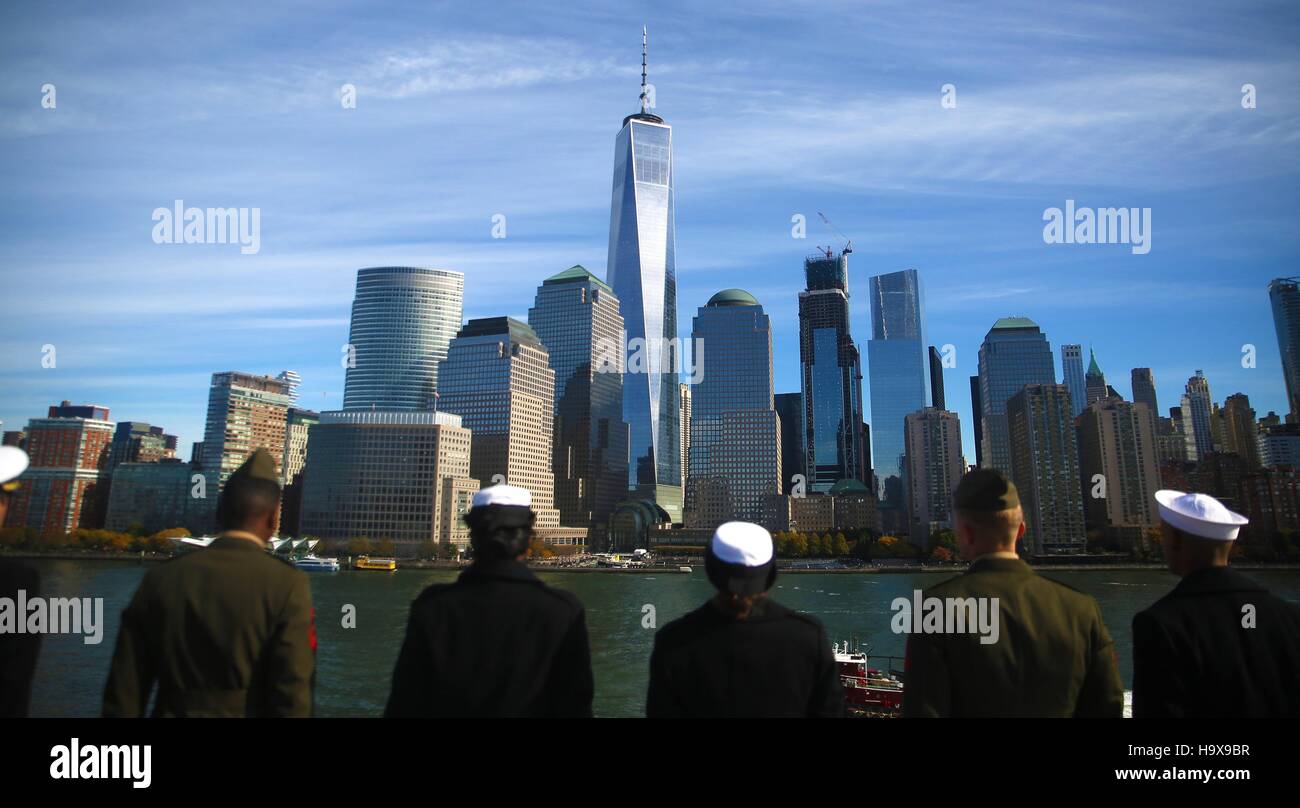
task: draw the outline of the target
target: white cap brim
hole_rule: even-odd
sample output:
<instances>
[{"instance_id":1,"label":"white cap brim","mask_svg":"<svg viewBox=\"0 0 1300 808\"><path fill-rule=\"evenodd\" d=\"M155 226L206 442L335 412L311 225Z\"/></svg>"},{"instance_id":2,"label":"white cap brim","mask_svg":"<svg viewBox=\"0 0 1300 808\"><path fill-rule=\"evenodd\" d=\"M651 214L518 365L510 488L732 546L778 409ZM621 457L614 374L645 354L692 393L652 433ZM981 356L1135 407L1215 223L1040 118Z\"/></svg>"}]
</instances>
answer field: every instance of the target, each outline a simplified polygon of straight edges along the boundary
<instances>
[{"instance_id":1,"label":"white cap brim","mask_svg":"<svg viewBox=\"0 0 1300 808\"><path fill-rule=\"evenodd\" d=\"M472 508L484 507L493 505L504 506L531 507L531 493L528 489L516 486L500 484L483 489L475 493L472 500Z\"/></svg>"},{"instance_id":2,"label":"white cap brim","mask_svg":"<svg viewBox=\"0 0 1300 808\"><path fill-rule=\"evenodd\" d=\"M1197 537L1221 541L1231 541L1237 538L1241 527L1249 522L1247 518L1225 508L1211 497L1171 490L1160 490L1154 494L1161 519L1174 528ZM1204 504L1211 501L1216 508L1212 518L1206 518Z\"/></svg>"}]
</instances>

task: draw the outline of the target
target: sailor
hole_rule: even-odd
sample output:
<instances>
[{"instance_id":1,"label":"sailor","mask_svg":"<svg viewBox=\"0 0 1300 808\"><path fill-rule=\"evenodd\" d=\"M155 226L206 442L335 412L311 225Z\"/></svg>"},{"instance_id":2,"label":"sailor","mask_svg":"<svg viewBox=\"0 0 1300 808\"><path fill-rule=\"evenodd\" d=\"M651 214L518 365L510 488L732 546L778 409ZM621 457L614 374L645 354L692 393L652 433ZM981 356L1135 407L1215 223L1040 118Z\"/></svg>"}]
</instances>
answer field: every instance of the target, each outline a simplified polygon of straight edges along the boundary
<instances>
[{"instance_id":1,"label":"sailor","mask_svg":"<svg viewBox=\"0 0 1300 808\"><path fill-rule=\"evenodd\" d=\"M954 492L955 528L958 550L971 564L965 573L925 591L923 602L936 597L946 613L985 609L990 616L989 631L973 630L971 620L917 624L913 621L902 621L908 631L903 716L938 717L1121 717L1124 698L1113 645L1094 598L1038 574L1013 549L1027 531L1016 487L998 471L980 468L964 475Z\"/></svg>"},{"instance_id":2,"label":"sailor","mask_svg":"<svg viewBox=\"0 0 1300 808\"><path fill-rule=\"evenodd\" d=\"M1182 579L1170 593L1133 618L1134 675L1133 680L1133 713L1135 717L1300 717L1300 608L1269 593L1261 584L1228 567L1233 544L1247 519L1206 494L1161 490L1154 494L1161 521L1161 548L1170 569Z\"/></svg>"},{"instance_id":3,"label":"sailor","mask_svg":"<svg viewBox=\"0 0 1300 808\"><path fill-rule=\"evenodd\" d=\"M736 521L719 525L706 548L706 575L718 592L700 608L668 624L655 635L646 710L648 717L838 717L844 714L844 697L832 651L822 624L814 617L784 607L767 596L776 578L773 538L759 525Z\"/></svg>"},{"instance_id":4,"label":"sailor","mask_svg":"<svg viewBox=\"0 0 1300 808\"><path fill-rule=\"evenodd\" d=\"M25 717L28 712L31 688L39 650L41 633L32 632L11 633L0 630L0 718ZM29 458L23 450L13 446L2 446L0 450L0 528L4 525L10 503L21 487L20 475L28 468ZM34 567L14 560L0 559L0 598L7 598L16 603L21 590L28 599L39 597L39 574Z\"/></svg>"},{"instance_id":5,"label":"sailor","mask_svg":"<svg viewBox=\"0 0 1300 808\"><path fill-rule=\"evenodd\" d=\"M308 575L266 551L277 524L281 491L273 458L260 447L228 478L217 505L217 521L222 531L210 545L149 569L124 613L104 698L104 716L136 717L145 713L153 686L157 685L155 716L307 716L312 715L316 640Z\"/></svg>"},{"instance_id":6,"label":"sailor","mask_svg":"<svg viewBox=\"0 0 1300 808\"><path fill-rule=\"evenodd\" d=\"M546 586L521 561L528 551L536 517L527 488L499 484L476 492L466 517L474 561L453 583L431 585L412 603L404 642L397 659L385 715L389 717L588 717L592 716L593 681L584 608L573 594Z\"/></svg>"}]
</instances>

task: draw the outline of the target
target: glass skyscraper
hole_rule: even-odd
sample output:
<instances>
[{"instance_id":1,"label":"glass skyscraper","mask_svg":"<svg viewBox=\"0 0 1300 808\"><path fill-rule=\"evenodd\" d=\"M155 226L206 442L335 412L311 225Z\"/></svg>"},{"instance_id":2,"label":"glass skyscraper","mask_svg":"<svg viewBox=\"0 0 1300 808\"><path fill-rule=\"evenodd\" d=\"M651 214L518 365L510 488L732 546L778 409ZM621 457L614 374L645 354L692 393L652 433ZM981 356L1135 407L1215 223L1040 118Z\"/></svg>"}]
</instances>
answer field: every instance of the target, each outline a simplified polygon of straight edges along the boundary
<instances>
[{"instance_id":1,"label":"glass skyscraper","mask_svg":"<svg viewBox=\"0 0 1300 808\"><path fill-rule=\"evenodd\" d=\"M1078 344L1062 344L1061 349L1062 372L1063 376L1062 383L1067 387L1071 400L1072 416L1077 417L1087 406L1087 391L1085 374L1082 361L1082 346Z\"/></svg>"},{"instance_id":2,"label":"glass skyscraper","mask_svg":"<svg viewBox=\"0 0 1300 808\"><path fill-rule=\"evenodd\" d=\"M343 409L390 411L434 409L433 395L437 384L439 363L446 358L449 343L461 326L464 280L462 272L412 267L378 267L358 270L349 337L354 361L346 367Z\"/></svg>"},{"instance_id":3,"label":"glass skyscraper","mask_svg":"<svg viewBox=\"0 0 1300 808\"><path fill-rule=\"evenodd\" d=\"M573 526L605 525L616 504L627 498L627 428L622 419L621 337L623 324L618 301L609 286L579 265L546 279L537 291L534 306L528 311L529 324L547 349L550 366L555 372L555 428L553 458L556 500L562 524Z\"/></svg>"},{"instance_id":4,"label":"glass skyscraper","mask_svg":"<svg viewBox=\"0 0 1300 808\"><path fill-rule=\"evenodd\" d=\"M1007 402L1028 384L1055 385L1055 365L1049 342L1036 323L1026 317L1008 317L997 320L987 335L979 350L979 369L982 428L979 436L983 444L980 459L982 467L995 469L1009 476L1013 474L1007 415Z\"/></svg>"},{"instance_id":5,"label":"glass skyscraper","mask_svg":"<svg viewBox=\"0 0 1300 808\"><path fill-rule=\"evenodd\" d=\"M868 341L868 365L870 378L871 420L873 427L873 464L883 491L905 491L904 469L906 416L930 406L928 354L923 315L924 301L917 270L908 270L874 276L868 280L873 337ZM890 505L903 505L901 500Z\"/></svg>"},{"instance_id":6,"label":"glass skyscraper","mask_svg":"<svg viewBox=\"0 0 1300 808\"><path fill-rule=\"evenodd\" d=\"M1290 415L1294 418L1300 417L1300 278L1280 278L1269 282L1269 293L1280 356L1288 398Z\"/></svg>"},{"instance_id":7,"label":"glass skyscraper","mask_svg":"<svg viewBox=\"0 0 1300 808\"><path fill-rule=\"evenodd\" d=\"M616 139L607 274L607 281L620 301L627 341L627 357L623 395L623 415L630 432L628 488L656 502L676 520L680 520L682 499L679 411L680 346L677 335L675 265L675 225L671 127L648 109L644 71L640 112L627 116Z\"/></svg>"},{"instance_id":8,"label":"glass skyscraper","mask_svg":"<svg viewBox=\"0 0 1300 808\"><path fill-rule=\"evenodd\" d=\"M799 294L800 352L804 416L803 452L808 493L826 493L838 480L849 479L871 484L870 459L864 447L861 357L850 333L847 282L847 254L834 255L819 253L805 260L806 290Z\"/></svg>"},{"instance_id":9,"label":"glass skyscraper","mask_svg":"<svg viewBox=\"0 0 1300 808\"><path fill-rule=\"evenodd\" d=\"M692 400L689 472L685 496L685 523L690 528L711 528L730 520L761 521L765 497L781 492L781 455L779 419L773 405L773 356L771 323L758 301L744 290L728 289L716 293L693 319L693 343L703 354L694 358L705 370L692 389Z\"/></svg>"}]
</instances>

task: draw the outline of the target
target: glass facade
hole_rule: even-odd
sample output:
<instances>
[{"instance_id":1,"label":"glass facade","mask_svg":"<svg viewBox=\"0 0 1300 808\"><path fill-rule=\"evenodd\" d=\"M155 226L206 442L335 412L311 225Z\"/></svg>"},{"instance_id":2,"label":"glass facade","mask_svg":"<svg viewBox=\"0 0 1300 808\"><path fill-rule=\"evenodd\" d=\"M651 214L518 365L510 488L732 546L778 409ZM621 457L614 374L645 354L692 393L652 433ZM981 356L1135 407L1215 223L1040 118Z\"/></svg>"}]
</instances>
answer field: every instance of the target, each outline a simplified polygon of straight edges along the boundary
<instances>
[{"instance_id":1,"label":"glass facade","mask_svg":"<svg viewBox=\"0 0 1300 808\"><path fill-rule=\"evenodd\" d=\"M898 491L905 490L904 468L906 449L904 422L907 416L930 405L928 355L923 316L923 295L917 271L910 269L871 277L869 283L872 335L868 343L868 364L870 377L871 419L873 426L873 467L883 490L897 490L889 481L893 478L899 481Z\"/></svg>"},{"instance_id":2,"label":"glass facade","mask_svg":"<svg viewBox=\"0 0 1300 808\"><path fill-rule=\"evenodd\" d=\"M348 343L355 349L354 362L345 371L344 410L424 410L433 408L433 394L437 384L439 363L446 357L449 343L461 326L464 274L446 270L410 267L379 267L358 270Z\"/></svg>"},{"instance_id":3,"label":"glass facade","mask_svg":"<svg viewBox=\"0 0 1300 808\"><path fill-rule=\"evenodd\" d=\"M529 311L529 324L548 351L550 366L555 373L555 429L552 468L555 475L555 500L562 524L574 526L605 525L616 504L627 497L627 428L622 419L622 376L618 362L623 357L614 351L620 343L623 324L618 300L609 286L579 265L545 280L537 292L534 305Z\"/></svg>"},{"instance_id":4,"label":"glass facade","mask_svg":"<svg viewBox=\"0 0 1300 808\"><path fill-rule=\"evenodd\" d=\"M1055 365L1049 342L1036 323L1022 316L999 319L986 336L979 353L979 371L982 427L980 431L982 446L980 462L983 467L996 469L1007 475L1012 474L1007 415L1007 402L1028 384L1055 384Z\"/></svg>"},{"instance_id":5,"label":"glass facade","mask_svg":"<svg viewBox=\"0 0 1300 808\"><path fill-rule=\"evenodd\" d=\"M1270 281L1269 292L1270 300L1291 415L1300 417L1300 278L1283 278Z\"/></svg>"},{"instance_id":6,"label":"glass facade","mask_svg":"<svg viewBox=\"0 0 1300 808\"><path fill-rule=\"evenodd\" d=\"M720 292L698 311L693 324L693 342L702 353L694 359L703 372L692 390L690 456L685 498L685 520L687 527L710 528L729 520L762 521L764 497L780 493L781 460L779 419L773 407L773 355L770 319L752 295L735 289Z\"/></svg>"},{"instance_id":7,"label":"glass facade","mask_svg":"<svg viewBox=\"0 0 1300 808\"><path fill-rule=\"evenodd\" d=\"M607 275L607 280L620 302L627 342L627 358L623 390L623 420L628 424L630 439L627 487L657 500L675 519L680 516L681 454L679 416L679 391L680 347L677 336L675 264L675 226L671 128L653 114L643 113L627 117L616 139Z\"/></svg>"},{"instance_id":8,"label":"glass facade","mask_svg":"<svg viewBox=\"0 0 1300 808\"><path fill-rule=\"evenodd\" d=\"M1073 417L1077 417L1083 411L1087 404L1086 382L1082 359L1082 346L1078 344L1062 344L1061 349L1061 355L1063 379L1062 383L1067 387L1071 400Z\"/></svg>"},{"instance_id":9,"label":"glass facade","mask_svg":"<svg viewBox=\"0 0 1300 808\"><path fill-rule=\"evenodd\" d=\"M804 411L803 459L809 493L825 493L840 479L854 479L870 484L871 479L870 459L864 446L861 358L850 332L847 283L847 255L831 256L818 254L805 260L806 289L799 297L801 379Z\"/></svg>"}]
</instances>

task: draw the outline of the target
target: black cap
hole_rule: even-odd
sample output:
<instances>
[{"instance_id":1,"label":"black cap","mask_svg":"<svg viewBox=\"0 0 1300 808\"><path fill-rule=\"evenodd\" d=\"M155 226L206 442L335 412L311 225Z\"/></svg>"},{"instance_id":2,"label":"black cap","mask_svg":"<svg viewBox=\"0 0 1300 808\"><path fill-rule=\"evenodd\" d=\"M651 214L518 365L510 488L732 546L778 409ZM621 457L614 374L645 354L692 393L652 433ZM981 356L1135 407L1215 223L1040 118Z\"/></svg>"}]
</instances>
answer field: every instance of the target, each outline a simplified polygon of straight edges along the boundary
<instances>
[{"instance_id":1,"label":"black cap","mask_svg":"<svg viewBox=\"0 0 1300 808\"><path fill-rule=\"evenodd\" d=\"M1020 503L1016 486L1001 473L994 469L974 469L962 477L954 492L954 509L964 511L977 511L996 512L1019 507Z\"/></svg>"}]
</instances>

